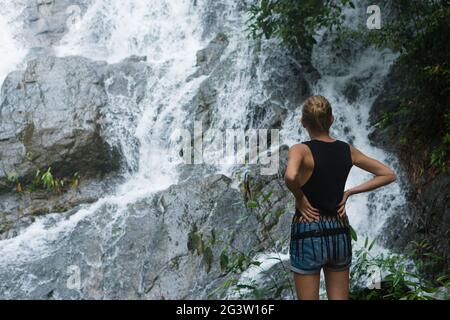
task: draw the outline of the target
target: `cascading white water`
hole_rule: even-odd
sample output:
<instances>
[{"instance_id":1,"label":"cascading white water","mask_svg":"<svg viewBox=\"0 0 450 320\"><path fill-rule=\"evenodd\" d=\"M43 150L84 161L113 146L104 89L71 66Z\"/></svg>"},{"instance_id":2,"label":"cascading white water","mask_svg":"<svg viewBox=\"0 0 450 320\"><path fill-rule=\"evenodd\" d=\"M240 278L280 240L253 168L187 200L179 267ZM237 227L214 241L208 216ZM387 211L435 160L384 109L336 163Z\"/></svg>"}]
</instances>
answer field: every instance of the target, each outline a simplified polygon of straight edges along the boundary
<instances>
[{"instance_id":1,"label":"cascading white water","mask_svg":"<svg viewBox=\"0 0 450 320\"><path fill-rule=\"evenodd\" d=\"M23 9L24 5L21 1L15 1L13 2L5 0L0 0L0 37L1 41L0 52L0 83L2 83L8 73L16 69L22 60L26 53L26 45L24 44L18 39L19 35L18 31L21 27L21 23L18 16Z\"/></svg>"},{"instance_id":2,"label":"cascading white water","mask_svg":"<svg viewBox=\"0 0 450 320\"><path fill-rule=\"evenodd\" d=\"M397 160L391 155L378 148L372 147L367 135L372 131L368 121L370 108L380 92L380 87L392 64L397 56L388 50L383 51L373 48L361 50L356 43L348 60L337 58L332 42L323 37L327 34L322 29L316 38L317 43L313 50L311 62L322 76L312 89L312 93L325 96L331 103L336 120L331 129L331 136L341 140L349 142L365 154L382 162L394 168L398 168ZM373 239L377 238L387 218L394 208L402 205L405 201L404 196L399 184L394 183L375 191L350 197L345 207L351 224L359 236L358 245L362 245L366 237ZM280 143L290 146L301 141L306 141L310 139L307 133L300 125L301 107L290 113L284 122L280 133L281 139ZM280 258L287 263L289 258L288 254L269 251L259 255L256 259L261 262L261 266L249 268L240 278L241 283L257 283L263 273L277 264ZM349 175L346 185L346 189L350 188L370 179L372 175L354 165ZM348 10L344 11L348 18L346 24L354 29L364 17L365 10L361 6L355 10ZM358 97L355 101L349 102L344 93L346 86L357 81L361 81L364 85L360 89ZM375 245L373 252L386 251L381 246ZM230 297L238 297L235 292ZM323 287L320 295L324 294ZM296 134L300 130L300 137Z\"/></svg>"},{"instance_id":3,"label":"cascading white water","mask_svg":"<svg viewBox=\"0 0 450 320\"><path fill-rule=\"evenodd\" d=\"M140 141L139 158L139 169L128 177L126 182L118 187L116 193L80 210L69 219L47 228L47 220L59 218L50 215L39 220L16 237L2 242L0 264L2 268L41 257L52 251L54 244L81 221L96 214L97 210L106 206L114 213L113 218L103 232L105 241L112 240L107 233L124 220L126 205L154 192L166 188L176 182L176 162L168 161L166 152L167 148L165 136L174 128L181 128L186 116L181 107L191 98L201 79L185 82L186 78L195 71L196 52L205 44L201 42L198 28L200 23L190 0L174 2L169 1L128 1L96 0L84 16L62 40L60 45L54 49L58 56L78 54L94 59L105 59L112 63L131 55L145 55L155 77L148 80L148 94L140 107L130 111L138 113L135 134ZM110 124L116 128L125 127L130 123L118 118L115 123ZM125 154L128 159L134 156Z\"/></svg>"},{"instance_id":4,"label":"cascading white water","mask_svg":"<svg viewBox=\"0 0 450 320\"><path fill-rule=\"evenodd\" d=\"M110 143L120 143L123 147L130 143L129 134L139 141L139 148L123 148L128 162L137 161L137 170L127 174L125 183L118 186L114 194L106 196L93 204L84 206L66 220L57 215L49 215L39 219L16 237L0 242L0 269L12 268L45 257L58 247L64 246L68 234L74 231L84 221L89 221L98 226L105 251L114 247L114 243L125 231L124 225L127 214L127 204L133 203L177 182L178 177L176 167L180 162L171 158L167 151L171 148L169 136L173 130L185 126L188 113L183 108L193 97L205 75L186 82L195 71L196 52L208 43L202 37L206 28L202 23L202 15L211 1L125 0L95 0L80 21L75 24L54 49L58 56L81 55L96 60L105 60L112 64L131 55L145 56L152 73L148 83L144 101L139 105L122 105L119 98L110 107L119 114L130 113L134 116L127 119L111 115L107 121ZM394 57L387 53L378 53L370 49L358 54L349 66L334 66L339 72L331 74L327 72L332 54L325 45L318 44L313 53L313 63L322 76L312 92L322 94L330 98L337 121L333 128L332 134L339 139L348 140L367 154L383 161L392 163L391 158L381 150L371 147L368 138L367 120L369 109L376 96L376 90L381 83ZM251 102L263 101L267 98L262 85L264 74L261 68L257 69L257 82L251 76L253 42L246 37L245 24L247 17L234 1L222 0L220 8L224 26L230 43L222 56L234 62L228 66L227 83L220 88L217 98L217 107L210 125L220 129L245 127L245 118L250 111L245 107ZM400 204L403 200L399 186L395 184L372 194L359 195L350 199L347 209L351 222L360 233L375 237L384 223L388 211L383 207L393 199ZM20 8L3 2L1 8L7 8L7 17L0 21L0 32L8 50L22 46L12 35ZM280 142L290 145L298 141L298 111L290 111L283 123ZM344 97L344 85L354 77L369 78L355 103L348 103ZM0 60L0 76L14 69L24 56L19 55L7 60ZM370 176L356 168L352 170L347 186L354 186ZM224 167L217 171L228 173L230 168ZM32 280L23 287L36 285ZM303 132L300 140L308 140ZM105 210L109 220L105 222ZM264 61L264 51L260 58Z\"/></svg>"}]
</instances>

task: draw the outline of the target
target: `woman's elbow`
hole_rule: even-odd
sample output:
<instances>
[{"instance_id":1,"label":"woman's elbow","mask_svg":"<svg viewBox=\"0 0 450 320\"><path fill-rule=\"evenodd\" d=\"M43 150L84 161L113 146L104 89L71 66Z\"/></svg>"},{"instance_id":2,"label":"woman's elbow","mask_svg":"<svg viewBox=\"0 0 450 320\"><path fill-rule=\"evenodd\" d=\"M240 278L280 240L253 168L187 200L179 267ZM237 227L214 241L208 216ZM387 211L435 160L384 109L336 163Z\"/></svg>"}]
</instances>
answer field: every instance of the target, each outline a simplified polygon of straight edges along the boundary
<instances>
[{"instance_id":1,"label":"woman's elbow","mask_svg":"<svg viewBox=\"0 0 450 320\"><path fill-rule=\"evenodd\" d=\"M292 173L286 172L284 176L284 180L286 184L288 184L292 183L296 181L296 175Z\"/></svg>"}]
</instances>

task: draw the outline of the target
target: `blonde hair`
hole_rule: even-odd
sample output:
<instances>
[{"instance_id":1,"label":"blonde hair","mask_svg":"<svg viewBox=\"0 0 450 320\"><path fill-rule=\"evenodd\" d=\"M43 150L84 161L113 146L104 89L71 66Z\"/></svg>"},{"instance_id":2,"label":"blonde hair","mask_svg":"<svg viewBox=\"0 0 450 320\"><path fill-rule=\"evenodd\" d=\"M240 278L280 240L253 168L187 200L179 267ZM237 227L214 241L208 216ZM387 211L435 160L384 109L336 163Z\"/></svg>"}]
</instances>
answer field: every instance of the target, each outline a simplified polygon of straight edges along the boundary
<instances>
[{"instance_id":1,"label":"blonde hair","mask_svg":"<svg viewBox=\"0 0 450 320\"><path fill-rule=\"evenodd\" d=\"M328 131L331 126L332 122L332 110L331 105L328 100L324 97L320 95L316 95L308 98L305 102L303 106L302 115L302 121L312 129L322 131Z\"/></svg>"}]
</instances>

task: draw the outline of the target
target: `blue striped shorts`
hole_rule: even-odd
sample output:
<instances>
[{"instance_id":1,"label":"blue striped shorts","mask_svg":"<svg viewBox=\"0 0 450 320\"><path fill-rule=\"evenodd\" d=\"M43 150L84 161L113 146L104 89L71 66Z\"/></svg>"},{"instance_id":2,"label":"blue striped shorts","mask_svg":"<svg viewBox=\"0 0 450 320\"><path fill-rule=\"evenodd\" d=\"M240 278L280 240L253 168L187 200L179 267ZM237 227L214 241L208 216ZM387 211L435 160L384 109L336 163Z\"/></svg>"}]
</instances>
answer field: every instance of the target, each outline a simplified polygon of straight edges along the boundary
<instances>
[{"instance_id":1,"label":"blue striped shorts","mask_svg":"<svg viewBox=\"0 0 450 320\"><path fill-rule=\"evenodd\" d=\"M340 271L348 269L350 266L352 258L351 238L349 229L350 225L347 217L341 219L337 217L327 218L322 218L318 221L310 222L302 221L300 213L297 209L292 221L291 228L290 248L289 252L290 258L290 269L294 272L301 274L318 274L322 268L328 271Z\"/></svg>"}]
</instances>

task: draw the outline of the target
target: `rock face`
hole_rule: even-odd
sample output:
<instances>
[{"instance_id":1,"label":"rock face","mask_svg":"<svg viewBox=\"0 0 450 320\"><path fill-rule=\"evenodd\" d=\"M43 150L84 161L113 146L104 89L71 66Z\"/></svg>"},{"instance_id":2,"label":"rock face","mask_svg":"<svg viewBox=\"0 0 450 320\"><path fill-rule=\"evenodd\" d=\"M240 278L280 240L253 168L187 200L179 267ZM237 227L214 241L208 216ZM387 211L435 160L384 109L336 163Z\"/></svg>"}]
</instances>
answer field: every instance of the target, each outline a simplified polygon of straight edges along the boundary
<instances>
[{"instance_id":1,"label":"rock face","mask_svg":"<svg viewBox=\"0 0 450 320\"><path fill-rule=\"evenodd\" d=\"M208 166L197 167L181 166L181 182L165 190L133 200L113 196L98 200L105 193L111 194L110 181L114 181L119 164L136 168L133 156L139 144L133 133L146 93L150 70L139 57L132 57L114 65L78 57L55 58L51 47L58 42L67 30L66 22L74 12L67 9L72 5L79 5L83 14L92 0L40 0L29 4L24 12L27 19L25 32L33 49L29 52L27 70L10 74L3 85L0 109L0 166L5 169L0 175L3 188L0 192L0 236L4 245L0 247L0 298L60 299L112 299L209 298L218 296L213 291L226 280L219 267L219 255L226 246L245 251L254 248L261 250L286 249L292 208L290 195L282 181L287 149L285 145L281 152L282 164L277 176L260 176L259 166L236 169L234 180L222 175L210 174L216 169ZM201 81L197 94L186 105L187 114L204 121L204 128L230 124L220 122L224 116L221 104L228 101L244 102L239 108L246 111L239 125L243 128L279 128L289 111L297 108L310 92L307 77L315 71L303 66L275 44L264 42L262 51L254 50L254 45L241 41L230 48L231 42L222 26L229 17L228 6L245 10L245 4L225 4L209 0L211 8L222 7L227 10L216 10L207 18L210 28L205 28L204 37L217 34L206 47L197 53L197 69L186 81ZM69 175L78 170L83 178L81 186L62 195L23 194L7 193L12 187L5 182L8 172L15 172L23 180L31 180L37 167L46 168L51 166L55 175ZM194 234L207 242L214 240L209 253L199 253ZM229 99L230 92L260 92L257 97ZM228 88L233 85L248 84L250 88ZM258 203L257 207L248 206L249 200ZM274 266L278 273L282 264L277 262ZM17 244L25 250L19 252L15 250ZM112 127L120 121L120 130ZM116 131L120 131L121 138L115 137Z\"/></svg>"},{"instance_id":2,"label":"rock face","mask_svg":"<svg viewBox=\"0 0 450 320\"><path fill-rule=\"evenodd\" d=\"M143 63L144 58L132 56L118 63L111 65L77 56L60 58L40 53L30 60L25 70L11 73L6 79L2 88L0 110L0 196L0 238L11 238L22 228L30 224L36 216L51 212L63 212L81 204L93 202L111 188L107 184L115 182L120 163L124 167L136 165L131 161L125 164L121 155L126 152L131 160L136 152L132 151L139 146L133 134L141 110L139 106L146 93L147 79L150 73L149 67ZM46 192L25 192L21 194L11 192L14 186L8 179L9 174L16 174L23 186L29 185L34 178L37 169L46 170L50 167L55 178L71 178L76 171L81 178L81 186L64 194L58 194ZM119 121L128 121L120 137L116 137L115 125ZM128 150L121 150L125 144Z\"/></svg>"},{"instance_id":3,"label":"rock face","mask_svg":"<svg viewBox=\"0 0 450 320\"><path fill-rule=\"evenodd\" d=\"M106 144L105 140L100 135L100 125L98 121L107 102L107 96L104 88L102 72L106 64L91 61L81 57L58 58L52 57L42 57L30 61L24 72L14 72L7 77L2 88L3 100L0 107L0 162L3 170L0 174L0 182L7 186L6 177L8 173L15 172L18 176L30 180L37 168L46 168L50 166L55 174L61 176L70 176L77 171L87 176L111 171L118 168L118 152Z\"/></svg>"},{"instance_id":4,"label":"rock face","mask_svg":"<svg viewBox=\"0 0 450 320\"><path fill-rule=\"evenodd\" d=\"M145 298L160 299L164 297L177 298L206 298L223 280L219 267L218 257L226 242L239 250L250 247L258 242L254 231L257 225L255 217L251 215L245 223L239 225L235 222L243 215L248 214L239 192L231 187L231 180L223 175L214 175L206 178L190 180L132 204L127 205L124 211L118 209L118 205L105 203L97 209L98 211L83 220L67 233L62 242L51 246L52 251L47 251L39 259L30 261L8 260L9 265L0 267L0 297L5 298L18 298L23 297L41 299L81 298L86 299L141 299ZM189 234L196 231L206 242L215 230L217 240L212 247L212 260L189 250L188 245ZM25 268L25 272L19 273L12 277L9 273L10 268ZM205 266L209 262L211 269L207 272ZM79 276L79 282L75 281L74 272ZM33 279L30 286L26 278Z\"/></svg>"},{"instance_id":5,"label":"rock face","mask_svg":"<svg viewBox=\"0 0 450 320\"><path fill-rule=\"evenodd\" d=\"M130 130L136 123L136 119L139 115L138 105L144 99L149 67L142 63L142 58L132 57L112 65L75 56L62 58L41 55L29 61L26 70L11 73L6 79L2 88L2 99L0 107L0 174L0 186L7 187L6 177L8 173L15 172L19 177L27 179L34 175L36 168L46 168L51 166L54 173L61 176L70 175L77 171L87 177L109 172L118 168L120 145L111 146L106 143L107 125L114 121L108 113L114 114L118 117L127 118L124 112L135 113L126 128ZM115 107L115 98L121 98L120 103L134 110L110 110Z\"/></svg>"},{"instance_id":6,"label":"rock face","mask_svg":"<svg viewBox=\"0 0 450 320\"><path fill-rule=\"evenodd\" d=\"M220 269L219 256L223 250L248 252L252 248L279 250L286 247L289 236L291 198L281 179L285 169L287 146L283 146L280 152L282 158L279 174L271 176L260 176L258 167L250 168L241 177L240 191L233 187L231 179L218 173L206 177L192 176L183 182L151 196L123 206L118 203L101 202L90 215L78 220L79 211L73 210L57 215L51 214L44 217L44 225L52 225L57 221L66 220L68 225L75 221L62 238L46 236L45 248L34 248L34 256L29 259L25 256L0 260L0 297L9 299L26 297L32 299L157 299L165 298L200 299L219 297L221 291L214 292L227 278ZM198 247L193 240L194 233L211 246L210 256L191 249ZM275 264L280 282L286 281L284 262ZM268 284L272 281L270 275L262 275L262 281ZM260 203L257 208L247 205L250 200ZM24 270L13 275L8 272L11 268ZM283 295L291 297L289 290L285 289ZM273 294L268 290L267 296Z\"/></svg>"},{"instance_id":7,"label":"rock face","mask_svg":"<svg viewBox=\"0 0 450 320\"><path fill-rule=\"evenodd\" d=\"M284 180L284 174L287 164L287 156L289 148L286 144L279 147L279 156L280 162L277 175L261 175L260 169L260 165L250 166L243 171L239 170L234 174L241 175L240 191L244 196L246 202L255 201L258 205L254 212L260 224L257 233L259 238L263 244L263 247L267 249L272 248L282 249L289 235L290 220L294 211L293 197L285 185ZM273 239L277 239L276 243L271 243Z\"/></svg>"},{"instance_id":8,"label":"rock face","mask_svg":"<svg viewBox=\"0 0 450 320\"><path fill-rule=\"evenodd\" d=\"M71 188L62 194L49 192L41 190L39 191L16 193L18 192L0 194L0 240L10 239L17 236L21 232L35 222L37 217L52 213L61 213L66 211L70 214L76 211L83 204L93 203L106 193L112 193L114 185L119 182L116 176L111 175L103 177L101 180L90 179L86 180L81 180L79 185L75 188Z\"/></svg>"},{"instance_id":9,"label":"rock face","mask_svg":"<svg viewBox=\"0 0 450 320\"><path fill-rule=\"evenodd\" d=\"M444 257L443 264L433 266L428 272L432 274L447 270L450 262L450 211L447 207L450 200L450 175L440 174L431 183L423 187L423 190L412 189L408 195L408 204L387 220L383 234L383 238L390 248L397 250L403 250L413 241L419 242L425 240L432 245L432 250Z\"/></svg>"},{"instance_id":10,"label":"rock face","mask_svg":"<svg viewBox=\"0 0 450 320\"><path fill-rule=\"evenodd\" d=\"M240 60L243 51L249 51L252 60L250 74L252 88L245 88L249 91L257 90L261 94L249 99L244 95L243 99L235 99L242 110L246 110L246 117L237 121L242 121L245 130L263 128L279 129L289 110L296 110L311 92L309 83L312 83L320 77L317 71L310 65L308 57L292 57L292 55L275 43L265 42L260 51L247 47L228 48L229 41L225 33L218 33L205 48L197 52L197 71L188 78L188 82L200 76L207 76L200 85L197 93L194 97L184 108L189 112L188 122L202 121L204 130L211 128L217 129L222 125L223 112L220 102L224 94L230 90L226 87L231 83L238 82L242 74L236 74L230 73L233 64ZM235 89L236 95L240 94L239 89Z\"/></svg>"},{"instance_id":11,"label":"rock face","mask_svg":"<svg viewBox=\"0 0 450 320\"><path fill-rule=\"evenodd\" d=\"M368 136L375 145L396 154L405 175L399 176L400 182L407 191L406 196L407 201L404 207L387 219L382 233L386 246L395 250L401 251L408 247L411 241L418 241L425 240L431 244L434 251L444 257L444 263L429 272L432 273L447 269L450 264L450 212L448 208L450 189L450 174L444 173L434 174L427 164L420 160L423 150L418 150L414 143L402 144L400 137L404 133L399 125L394 124L376 129ZM380 121L384 111L391 112L397 111L401 105L398 97L405 97L408 93L402 90L400 74L398 68L394 65L385 83L383 91L374 103L370 112L370 121L373 125ZM411 154L414 154L414 161L411 161Z\"/></svg>"},{"instance_id":12,"label":"rock face","mask_svg":"<svg viewBox=\"0 0 450 320\"><path fill-rule=\"evenodd\" d=\"M89 6L93 1L91 0L27 0L25 9L23 11L24 20L25 38L28 44L32 47L45 47L53 45L61 39L67 31L69 26L80 18L86 11Z\"/></svg>"},{"instance_id":13,"label":"rock face","mask_svg":"<svg viewBox=\"0 0 450 320\"><path fill-rule=\"evenodd\" d=\"M197 65L198 69L194 75L194 77L202 75L206 75L210 74L212 70L216 67L225 48L228 46L229 42L226 35L223 33L218 33L215 38L211 40L207 47L198 51L197 54Z\"/></svg>"},{"instance_id":14,"label":"rock face","mask_svg":"<svg viewBox=\"0 0 450 320\"><path fill-rule=\"evenodd\" d=\"M382 119L384 112L396 112L400 107L400 100L396 97L406 95L406 92L402 91L400 86L401 78L398 68L394 64L391 68L390 72L387 77L381 93L374 102L369 113L369 121L373 126ZM385 128L381 127L376 128L369 136L371 140L376 144L379 145L388 150L394 152L399 149L399 139L395 137L399 136L399 127L394 124L393 126L389 126Z\"/></svg>"}]
</instances>

